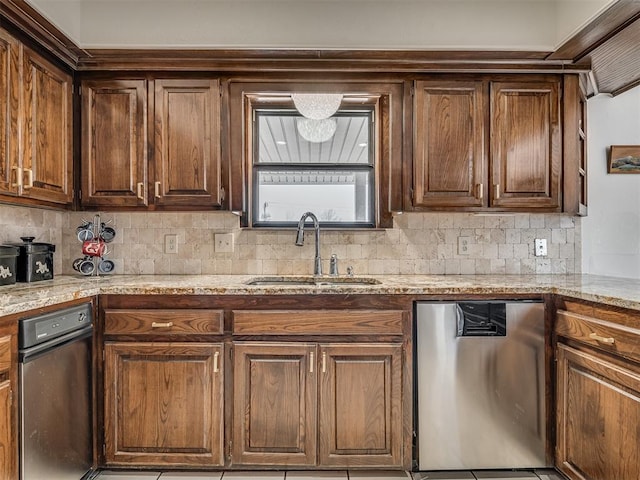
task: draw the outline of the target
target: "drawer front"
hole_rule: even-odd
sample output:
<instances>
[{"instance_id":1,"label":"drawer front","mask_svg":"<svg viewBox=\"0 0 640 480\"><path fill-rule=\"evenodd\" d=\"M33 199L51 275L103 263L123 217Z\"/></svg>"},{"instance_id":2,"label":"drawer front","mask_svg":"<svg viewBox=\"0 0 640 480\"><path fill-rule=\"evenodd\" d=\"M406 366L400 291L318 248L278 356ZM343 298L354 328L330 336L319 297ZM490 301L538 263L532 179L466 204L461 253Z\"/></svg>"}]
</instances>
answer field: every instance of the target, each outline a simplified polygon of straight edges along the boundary
<instances>
[{"instance_id":1,"label":"drawer front","mask_svg":"<svg viewBox=\"0 0 640 480\"><path fill-rule=\"evenodd\" d=\"M11 336L8 335L0 338L0 374L9 371L11 366Z\"/></svg>"},{"instance_id":2,"label":"drawer front","mask_svg":"<svg viewBox=\"0 0 640 480\"><path fill-rule=\"evenodd\" d=\"M555 330L558 335L584 343L595 346L631 359L640 361L640 329L618 324L568 311L560 310L557 313L557 320Z\"/></svg>"},{"instance_id":3,"label":"drawer front","mask_svg":"<svg viewBox=\"0 0 640 480\"><path fill-rule=\"evenodd\" d=\"M403 335L403 311L397 310L382 311L378 310L266 310L259 311L233 311L233 333L247 335Z\"/></svg>"},{"instance_id":4,"label":"drawer front","mask_svg":"<svg viewBox=\"0 0 640 480\"><path fill-rule=\"evenodd\" d=\"M106 309L105 314L105 334L115 335L119 334L126 335L146 335L150 334L157 335L185 335L222 334L224 329L224 315L222 310L177 309L173 310L133 309Z\"/></svg>"}]
</instances>

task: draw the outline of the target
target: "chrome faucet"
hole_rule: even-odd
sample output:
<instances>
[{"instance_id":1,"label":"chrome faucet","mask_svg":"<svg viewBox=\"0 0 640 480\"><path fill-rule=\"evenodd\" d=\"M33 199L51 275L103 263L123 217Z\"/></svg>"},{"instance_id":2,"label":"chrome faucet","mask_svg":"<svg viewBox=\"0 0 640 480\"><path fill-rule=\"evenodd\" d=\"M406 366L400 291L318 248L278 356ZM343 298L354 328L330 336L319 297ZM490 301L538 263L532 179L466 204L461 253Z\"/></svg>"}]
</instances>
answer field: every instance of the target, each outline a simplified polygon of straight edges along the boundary
<instances>
[{"instance_id":1,"label":"chrome faucet","mask_svg":"<svg viewBox=\"0 0 640 480\"><path fill-rule=\"evenodd\" d=\"M315 233L315 248L314 271L314 275L318 276L322 275L322 261L320 255L320 226L317 217L311 212L305 212L302 216L298 224L295 245L300 246L304 246L304 227L306 219L310 217L313 222L313 226Z\"/></svg>"}]
</instances>

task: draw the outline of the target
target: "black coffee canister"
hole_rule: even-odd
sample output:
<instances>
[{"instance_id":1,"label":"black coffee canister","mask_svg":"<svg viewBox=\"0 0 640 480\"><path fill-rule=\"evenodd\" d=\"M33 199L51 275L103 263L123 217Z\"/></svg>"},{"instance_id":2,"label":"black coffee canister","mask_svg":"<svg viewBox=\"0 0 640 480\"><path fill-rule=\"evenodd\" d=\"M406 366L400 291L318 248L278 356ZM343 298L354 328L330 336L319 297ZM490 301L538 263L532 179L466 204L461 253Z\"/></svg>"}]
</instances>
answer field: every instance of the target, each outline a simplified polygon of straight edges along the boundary
<instances>
[{"instance_id":1,"label":"black coffee canister","mask_svg":"<svg viewBox=\"0 0 640 480\"><path fill-rule=\"evenodd\" d=\"M53 279L54 275L53 268L53 253L55 250L55 245L47 243L33 243L34 237L20 237L23 242L22 244L12 244L19 248L19 254L17 260L17 273L16 280L19 282L32 282Z\"/></svg>"},{"instance_id":2,"label":"black coffee canister","mask_svg":"<svg viewBox=\"0 0 640 480\"><path fill-rule=\"evenodd\" d=\"M15 284L17 275L16 268L17 258L19 254L19 250L18 247L5 245L0 245L0 285L4 285Z\"/></svg>"}]
</instances>

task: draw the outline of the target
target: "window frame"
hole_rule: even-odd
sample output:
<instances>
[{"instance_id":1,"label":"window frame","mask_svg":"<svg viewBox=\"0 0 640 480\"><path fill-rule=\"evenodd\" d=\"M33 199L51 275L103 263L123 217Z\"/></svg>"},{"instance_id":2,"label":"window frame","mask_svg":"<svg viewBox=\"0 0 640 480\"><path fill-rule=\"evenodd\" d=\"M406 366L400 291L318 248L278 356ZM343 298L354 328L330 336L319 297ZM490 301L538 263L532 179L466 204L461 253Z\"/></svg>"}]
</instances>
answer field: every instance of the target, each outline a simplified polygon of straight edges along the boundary
<instances>
[{"instance_id":1,"label":"window frame","mask_svg":"<svg viewBox=\"0 0 640 480\"><path fill-rule=\"evenodd\" d=\"M257 76L235 76L223 81L223 127L229 131L228 136L223 138L222 147L228 168L222 173L229 176L228 209L239 217L241 228L251 228L252 188L251 168L253 151L251 130L252 110L255 106L292 106L291 92L312 93L342 93L349 104L357 105L368 101L375 104L376 144L376 180L375 229L393 228L393 212L402 212L405 208L404 189L410 188L410 178L406 164L411 162L411 139L402 133L412 129L411 104L411 82L403 79L390 80L384 76L368 76L325 73L321 79L311 79L305 74L281 76L274 73L265 73ZM356 228L355 231L366 231L370 228Z\"/></svg>"},{"instance_id":2,"label":"window frame","mask_svg":"<svg viewBox=\"0 0 640 480\"><path fill-rule=\"evenodd\" d=\"M259 143L260 127L259 119L263 116L285 116L300 117L293 105L284 108L271 106L265 107L254 106L252 114L252 141L253 149L251 157L251 206L250 215L251 225L256 228L285 228L297 226L298 220L286 221L260 221L258 213L260 208L259 204L258 189L260 185L259 176L261 171L323 171L366 172L371 182L368 188L368 194L367 208L370 213L370 221L342 222L333 222L319 219L321 227L358 229L375 228L376 224L376 208L378 193L378 180L376 171L377 149L377 140L375 118L375 105L368 102L357 106L342 106L334 116L340 117L357 116L369 118L368 130L367 163L292 163L266 162L260 161L259 154L260 147Z\"/></svg>"}]
</instances>

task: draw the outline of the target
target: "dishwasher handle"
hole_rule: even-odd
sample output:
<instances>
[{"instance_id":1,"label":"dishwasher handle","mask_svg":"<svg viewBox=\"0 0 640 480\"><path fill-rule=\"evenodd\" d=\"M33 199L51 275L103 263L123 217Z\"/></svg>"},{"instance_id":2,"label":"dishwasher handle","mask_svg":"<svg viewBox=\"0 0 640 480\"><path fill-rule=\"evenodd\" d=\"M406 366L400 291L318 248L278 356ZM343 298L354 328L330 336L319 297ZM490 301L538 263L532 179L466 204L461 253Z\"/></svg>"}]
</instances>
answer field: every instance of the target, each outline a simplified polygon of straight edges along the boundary
<instances>
[{"instance_id":1,"label":"dishwasher handle","mask_svg":"<svg viewBox=\"0 0 640 480\"><path fill-rule=\"evenodd\" d=\"M506 304L502 302L460 302L456 304L456 309L457 337L502 337L506 336Z\"/></svg>"}]
</instances>

